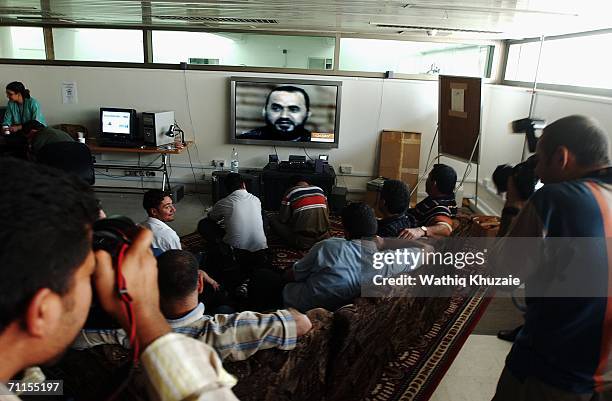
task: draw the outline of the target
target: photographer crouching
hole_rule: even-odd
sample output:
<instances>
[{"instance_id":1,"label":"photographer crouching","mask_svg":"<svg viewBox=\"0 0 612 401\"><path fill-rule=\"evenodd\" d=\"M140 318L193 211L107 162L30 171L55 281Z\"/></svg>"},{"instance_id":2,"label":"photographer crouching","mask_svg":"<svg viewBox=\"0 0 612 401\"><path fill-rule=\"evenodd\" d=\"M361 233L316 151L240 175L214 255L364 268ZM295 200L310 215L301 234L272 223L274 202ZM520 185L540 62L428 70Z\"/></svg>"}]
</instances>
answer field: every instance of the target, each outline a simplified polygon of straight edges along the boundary
<instances>
[{"instance_id":1,"label":"photographer crouching","mask_svg":"<svg viewBox=\"0 0 612 401\"><path fill-rule=\"evenodd\" d=\"M578 298L526 298L525 324L517 335L498 383L494 401L587 400L612 400L612 365L610 348L612 344L612 304L610 300L612 285L612 257L608 248L596 266L603 266L593 279L607 281L608 297ZM535 174L545 185L526 200L512 173L507 179L507 196L500 230L506 233L506 237L571 237L608 238L612 237L612 168L610 164L610 146L608 134L591 119L575 115L560 119L547 126L537 144L535 158L528 163L535 163ZM513 258L508 249L500 248L497 254L502 258Z\"/></svg>"},{"instance_id":2,"label":"photographer crouching","mask_svg":"<svg viewBox=\"0 0 612 401\"><path fill-rule=\"evenodd\" d=\"M107 251L92 251L92 225L98 219L99 207L91 189L76 177L54 169L11 158L2 158L0 162L2 185L0 192L0 336L0 400L19 400L9 390L14 387L14 382L7 382L24 369L55 360L67 349L85 323L92 299L92 285L102 307L123 326L140 349L140 361L158 398L164 401L185 400L236 400L230 389L236 380L225 372L215 351L203 343L171 331L159 308L159 293L157 285L157 265L151 250L152 233L145 229L139 231L121 247L119 260L114 260Z\"/></svg>"}]
</instances>

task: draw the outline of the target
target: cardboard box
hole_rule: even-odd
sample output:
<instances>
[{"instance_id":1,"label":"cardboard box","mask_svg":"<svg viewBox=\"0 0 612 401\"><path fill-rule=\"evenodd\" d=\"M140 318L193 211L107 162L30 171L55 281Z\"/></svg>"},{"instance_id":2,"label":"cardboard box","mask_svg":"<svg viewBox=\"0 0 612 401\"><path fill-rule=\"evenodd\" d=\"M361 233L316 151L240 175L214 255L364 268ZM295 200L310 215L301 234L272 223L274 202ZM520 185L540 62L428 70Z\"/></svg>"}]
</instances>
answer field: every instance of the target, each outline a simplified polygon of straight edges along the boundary
<instances>
[{"instance_id":1,"label":"cardboard box","mask_svg":"<svg viewBox=\"0 0 612 401\"><path fill-rule=\"evenodd\" d=\"M418 181L419 171L421 136L420 133L392 130L383 130L381 133L380 143L379 168L378 175L382 177L401 180L407 184L412 192ZM410 204L414 207L417 197L417 191L414 191Z\"/></svg>"}]
</instances>

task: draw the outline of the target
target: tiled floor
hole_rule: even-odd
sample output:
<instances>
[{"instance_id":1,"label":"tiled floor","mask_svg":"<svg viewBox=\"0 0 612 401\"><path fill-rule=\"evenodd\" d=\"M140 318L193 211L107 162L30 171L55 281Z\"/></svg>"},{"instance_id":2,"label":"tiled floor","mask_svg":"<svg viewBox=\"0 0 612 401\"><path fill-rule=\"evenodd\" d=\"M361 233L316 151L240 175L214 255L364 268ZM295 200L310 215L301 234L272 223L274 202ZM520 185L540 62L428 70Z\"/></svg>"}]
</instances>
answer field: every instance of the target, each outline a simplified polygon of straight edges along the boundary
<instances>
[{"instance_id":1,"label":"tiled floor","mask_svg":"<svg viewBox=\"0 0 612 401\"><path fill-rule=\"evenodd\" d=\"M497 382L504 365L505 358L511 347L510 343L498 339L494 336L488 335L470 335L466 342L429 401L490 401L494 395Z\"/></svg>"}]
</instances>

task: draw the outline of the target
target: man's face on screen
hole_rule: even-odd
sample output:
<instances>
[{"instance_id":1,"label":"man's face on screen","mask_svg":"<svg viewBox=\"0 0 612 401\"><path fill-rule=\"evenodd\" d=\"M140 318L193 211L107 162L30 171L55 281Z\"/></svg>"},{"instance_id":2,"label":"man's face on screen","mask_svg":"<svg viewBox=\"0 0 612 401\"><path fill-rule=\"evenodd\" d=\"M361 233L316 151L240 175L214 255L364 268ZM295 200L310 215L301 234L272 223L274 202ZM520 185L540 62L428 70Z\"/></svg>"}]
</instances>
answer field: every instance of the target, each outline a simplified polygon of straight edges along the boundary
<instances>
[{"instance_id":1,"label":"man's face on screen","mask_svg":"<svg viewBox=\"0 0 612 401\"><path fill-rule=\"evenodd\" d=\"M303 126L308 116L304 95L299 92L276 91L271 94L265 110L265 115L266 123L275 127L276 130L283 133L291 133L295 131L297 127Z\"/></svg>"}]
</instances>

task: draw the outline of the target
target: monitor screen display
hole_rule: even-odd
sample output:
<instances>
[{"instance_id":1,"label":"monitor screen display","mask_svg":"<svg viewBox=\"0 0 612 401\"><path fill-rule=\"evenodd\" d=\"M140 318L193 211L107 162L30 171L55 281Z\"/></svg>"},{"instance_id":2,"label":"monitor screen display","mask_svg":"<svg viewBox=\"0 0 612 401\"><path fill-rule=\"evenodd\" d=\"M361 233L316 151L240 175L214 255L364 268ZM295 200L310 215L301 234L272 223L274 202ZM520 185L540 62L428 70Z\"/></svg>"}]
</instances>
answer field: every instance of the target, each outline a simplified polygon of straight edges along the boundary
<instances>
[{"instance_id":1,"label":"monitor screen display","mask_svg":"<svg viewBox=\"0 0 612 401\"><path fill-rule=\"evenodd\" d=\"M230 81L231 85L231 100L230 143L305 147L328 148L338 147L338 136L340 112L341 81L295 80L251 78L232 77Z\"/></svg>"},{"instance_id":2,"label":"monitor screen display","mask_svg":"<svg viewBox=\"0 0 612 401\"><path fill-rule=\"evenodd\" d=\"M103 133L112 134L123 134L127 135L131 134L131 111L121 111L103 110L101 114L101 125Z\"/></svg>"}]
</instances>

